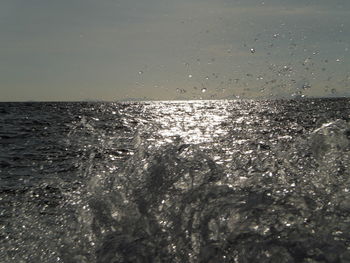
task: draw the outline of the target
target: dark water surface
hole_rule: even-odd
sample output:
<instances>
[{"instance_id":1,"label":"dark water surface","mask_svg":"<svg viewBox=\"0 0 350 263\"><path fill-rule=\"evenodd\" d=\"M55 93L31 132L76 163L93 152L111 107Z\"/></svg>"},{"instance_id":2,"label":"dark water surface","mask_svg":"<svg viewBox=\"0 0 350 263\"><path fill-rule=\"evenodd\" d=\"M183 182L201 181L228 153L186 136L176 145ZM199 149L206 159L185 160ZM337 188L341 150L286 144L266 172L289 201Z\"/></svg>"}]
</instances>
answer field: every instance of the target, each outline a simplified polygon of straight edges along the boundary
<instances>
[{"instance_id":1,"label":"dark water surface","mask_svg":"<svg viewBox=\"0 0 350 263\"><path fill-rule=\"evenodd\" d=\"M350 99L306 99L291 101L211 101L118 103L0 103L0 263L25 262L109 263L130 262L297 262L350 262Z\"/></svg>"}]
</instances>

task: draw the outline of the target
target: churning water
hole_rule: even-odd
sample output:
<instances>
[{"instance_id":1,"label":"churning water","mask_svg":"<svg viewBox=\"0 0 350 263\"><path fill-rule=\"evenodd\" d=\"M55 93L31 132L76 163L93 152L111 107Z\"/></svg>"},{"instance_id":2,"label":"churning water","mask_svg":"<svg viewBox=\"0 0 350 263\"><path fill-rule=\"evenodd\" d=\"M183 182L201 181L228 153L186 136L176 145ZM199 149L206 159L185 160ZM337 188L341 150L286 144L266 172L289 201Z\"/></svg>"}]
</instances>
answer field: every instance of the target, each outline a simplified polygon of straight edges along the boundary
<instances>
[{"instance_id":1,"label":"churning water","mask_svg":"<svg viewBox=\"0 0 350 263\"><path fill-rule=\"evenodd\" d=\"M324 262L350 262L350 99L307 99L287 101L211 101L118 103L0 103L0 263L24 262L110 263L129 262Z\"/></svg>"}]
</instances>

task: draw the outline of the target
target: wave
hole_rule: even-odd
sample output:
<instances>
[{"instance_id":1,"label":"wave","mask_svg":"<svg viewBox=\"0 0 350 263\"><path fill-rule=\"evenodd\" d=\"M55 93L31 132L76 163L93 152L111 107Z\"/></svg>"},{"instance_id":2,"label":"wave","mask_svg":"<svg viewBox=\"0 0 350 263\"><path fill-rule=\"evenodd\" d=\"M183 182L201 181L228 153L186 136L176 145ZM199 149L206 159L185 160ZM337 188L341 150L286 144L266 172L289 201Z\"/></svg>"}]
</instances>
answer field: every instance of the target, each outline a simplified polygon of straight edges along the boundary
<instances>
[{"instance_id":1,"label":"wave","mask_svg":"<svg viewBox=\"0 0 350 263\"><path fill-rule=\"evenodd\" d=\"M221 135L207 140L211 132L203 129L206 140L199 139L191 140L190 131L183 138L180 133L171 137L151 121L144 121L128 116L129 120L119 120L111 125L99 122L93 117L83 117L70 126L70 131L60 142L60 149L66 149L64 177L50 176L30 187L3 191L0 200L7 204L5 217L15 219L7 223L11 226L0 244L7 252L0 261L5 262L78 262L82 263L153 262L349 262L349 248L350 178L349 173L350 123L340 119L325 122L310 130L287 127L297 131L292 136L280 132L280 137L272 138L266 128L262 133L263 139L255 135L238 134L240 125L248 125L244 116L236 119L218 118L211 124L214 129L220 127ZM197 118L203 128L203 119ZM55 175L60 173L56 170L52 170Z\"/></svg>"}]
</instances>

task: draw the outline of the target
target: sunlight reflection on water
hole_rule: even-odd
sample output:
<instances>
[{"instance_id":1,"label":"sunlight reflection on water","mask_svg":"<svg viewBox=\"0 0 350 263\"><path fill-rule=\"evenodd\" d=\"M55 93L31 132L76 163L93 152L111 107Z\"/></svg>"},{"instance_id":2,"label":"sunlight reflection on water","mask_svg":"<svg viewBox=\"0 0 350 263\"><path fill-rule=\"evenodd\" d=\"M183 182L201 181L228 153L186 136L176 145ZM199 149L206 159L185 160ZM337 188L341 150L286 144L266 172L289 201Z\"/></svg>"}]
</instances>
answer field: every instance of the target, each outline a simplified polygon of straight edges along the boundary
<instances>
[{"instance_id":1,"label":"sunlight reflection on water","mask_svg":"<svg viewBox=\"0 0 350 263\"><path fill-rule=\"evenodd\" d=\"M155 125L159 129L155 132L163 139L156 142L160 145L181 139L185 143L197 144L213 142L216 138L225 136L228 131L225 124L228 120L229 114L228 108L223 106L229 103L221 102L222 107L210 107L209 103L204 101L199 103L195 103L191 102L184 104L180 102L178 103L155 103L150 105L152 111L157 113L162 118L157 118Z\"/></svg>"}]
</instances>

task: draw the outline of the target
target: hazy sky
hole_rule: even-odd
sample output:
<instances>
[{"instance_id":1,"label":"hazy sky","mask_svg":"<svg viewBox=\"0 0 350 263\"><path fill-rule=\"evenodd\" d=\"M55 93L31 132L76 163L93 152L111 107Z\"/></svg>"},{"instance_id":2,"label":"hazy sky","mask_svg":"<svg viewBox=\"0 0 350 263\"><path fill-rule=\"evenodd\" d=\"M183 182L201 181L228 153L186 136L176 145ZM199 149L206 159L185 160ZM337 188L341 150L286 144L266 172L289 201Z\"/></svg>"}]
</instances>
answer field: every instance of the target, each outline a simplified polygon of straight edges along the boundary
<instances>
[{"instance_id":1,"label":"hazy sky","mask_svg":"<svg viewBox=\"0 0 350 263\"><path fill-rule=\"evenodd\" d=\"M235 97L324 96L350 95L350 0L344 0L126 0L0 0L0 101L45 100L79 100L92 99L113 100L127 98L166 99L231 98Z\"/></svg>"}]
</instances>

